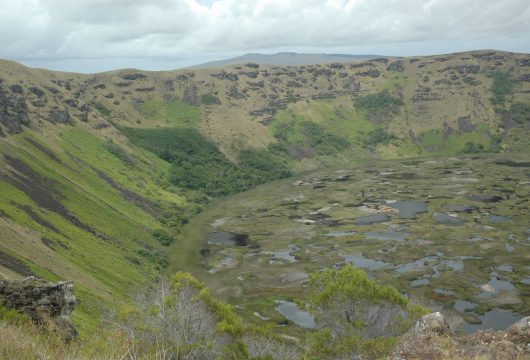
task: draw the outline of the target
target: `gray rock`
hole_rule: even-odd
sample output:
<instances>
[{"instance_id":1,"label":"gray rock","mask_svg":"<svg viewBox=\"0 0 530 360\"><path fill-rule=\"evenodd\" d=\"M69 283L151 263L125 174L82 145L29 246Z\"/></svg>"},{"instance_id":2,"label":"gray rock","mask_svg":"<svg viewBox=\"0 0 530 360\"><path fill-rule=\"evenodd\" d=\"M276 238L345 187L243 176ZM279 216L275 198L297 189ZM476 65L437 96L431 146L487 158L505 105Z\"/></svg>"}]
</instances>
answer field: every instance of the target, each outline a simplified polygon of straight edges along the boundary
<instances>
[{"instance_id":1,"label":"gray rock","mask_svg":"<svg viewBox=\"0 0 530 360\"><path fill-rule=\"evenodd\" d=\"M70 320L70 316L76 304L76 299L72 292L73 286L73 281L65 281L54 283L45 281L31 276L19 281L7 280L0 280L0 303L5 307L16 310L28 316L38 324L48 324L53 326L64 332L66 340L70 340L77 336L77 331Z\"/></svg>"},{"instance_id":2,"label":"gray rock","mask_svg":"<svg viewBox=\"0 0 530 360\"><path fill-rule=\"evenodd\" d=\"M451 335L451 331L449 325L445 319L444 315L439 312L436 312L423 316L415 325L412 330L416 335L432 335L434 334L439 335Z\"/></svg>"},{"instance_id":3,"label":"gray rock","mask_svg":"<svg viewBox=\"0 0 530 360\"><path fill-rule=\"evenodd\" d=\"M52 123L64 124L69 123L70 119L70 115L68 111L57 108L52 108L54 109L50 110L48 120Z\"/></svg>"}]
</instances>

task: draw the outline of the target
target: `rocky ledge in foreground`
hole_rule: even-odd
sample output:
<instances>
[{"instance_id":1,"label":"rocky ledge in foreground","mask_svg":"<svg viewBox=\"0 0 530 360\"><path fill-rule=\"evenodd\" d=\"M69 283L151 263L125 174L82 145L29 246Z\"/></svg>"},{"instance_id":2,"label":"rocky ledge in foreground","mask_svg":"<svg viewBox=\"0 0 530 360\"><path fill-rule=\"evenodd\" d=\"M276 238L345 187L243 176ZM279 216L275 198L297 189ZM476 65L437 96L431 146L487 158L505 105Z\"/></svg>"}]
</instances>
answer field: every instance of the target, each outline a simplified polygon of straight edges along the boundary
<instances>
[{"instance_id":1,"label":"rocky ledge in foreground","mask_svg":"<svg viewBox=\"0 0 530 360\"><path fill-rule=\"evenodd\" d=\"M13 309L27 315L36 323L49 325L54 329L64 332L66 339L69 340L77 336L77 332L70 320L70 315L74 308L76 303L76 299L72 292L73 285L73 281L64 281L55 283L49 282L33 277L28 277L20 281L8 280L0 280L0 304L7 308Z\"/></svg>"},{"instance_id":2,"label":"rocky ledge in foreground","mask_svg":"<svg viewBox=\"0 0 530 360\"><path fill-rule=\"evenodd\" d=\"M479 358L484 360L488 359L505 360L530 358L530 317L523 318L505 330L498 331L492 330L484 330L458 337L454 337L447 322L441 313L437 312L423 316L401 339L392 356L392 360L429 359L470 359Z\"/></svg>"}]
</instances>

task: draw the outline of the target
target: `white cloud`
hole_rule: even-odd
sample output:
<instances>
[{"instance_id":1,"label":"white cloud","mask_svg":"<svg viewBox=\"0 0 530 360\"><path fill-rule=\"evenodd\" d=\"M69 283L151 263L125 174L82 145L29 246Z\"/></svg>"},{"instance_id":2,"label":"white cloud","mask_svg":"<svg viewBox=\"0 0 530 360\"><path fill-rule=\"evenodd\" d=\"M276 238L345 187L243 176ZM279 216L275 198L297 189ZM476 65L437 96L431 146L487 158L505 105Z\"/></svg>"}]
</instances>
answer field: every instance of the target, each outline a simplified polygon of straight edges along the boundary
<instances>
[{"instance_id":1,"label":"white cloud","mask_svg":"<svg viewBox=\"0 0 530 360\"><path fill-rule=\"evenodd\" d=\"M2 0L0 11L0 57L22 60L35 64L76 59L98 58L107 60L110 68L117 59L151 59L155 68L156 58L191 62L224 55L256 51L275 51L282 50L361 53L408 55L416 53L434 53L481 48L496 48L515 51L530 52L530 3L526 0L268 0L20 0Z\"/></svg>"}]
</instances>

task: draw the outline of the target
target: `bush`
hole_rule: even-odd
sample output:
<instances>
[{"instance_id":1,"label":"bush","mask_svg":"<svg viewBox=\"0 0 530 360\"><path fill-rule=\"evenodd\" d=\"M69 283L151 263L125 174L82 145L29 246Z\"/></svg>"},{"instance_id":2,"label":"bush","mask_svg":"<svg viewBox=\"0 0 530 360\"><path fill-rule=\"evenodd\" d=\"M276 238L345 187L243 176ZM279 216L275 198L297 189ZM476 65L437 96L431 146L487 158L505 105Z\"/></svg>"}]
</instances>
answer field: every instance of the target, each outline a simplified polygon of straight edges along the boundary
<instances>
[{"instance_id":1,"label":"bush","mask_svg":"<svg viewBox=\"0 0 530 360\"><path fill-rule=\"evenodd\" d=\"M478 144L471 141L467 141L464 145L463 149L461 151L462 153L469 154L480 153L485 151L485 148L483 144Z\"/></svg>"},{"instance_id":2,"label":"bush","mask_svg":"<svg viewBox=\"0 0 530 360\"><path fill-rule=\"evenodd\" d=\"M490 74L490 76L493 80L491 90L493 96L490 100L493 105L504 105L506 100L506 96L511 94L513 90L514 84L507 73L497 71Z\"/></svg>"},{"instance_id":3,"label":"bush","mask_svg":"<svg viewBox=\"0 0 530 360\"><path fill-rule=\"evenodd\" d=\"M208 105L219 104L220 102L217 96L210 94L202 94L200 97L201 104L206 105Z\"/></svg>"},{"instance_id":4,"label":"bush","mask_svg":"<svg viewBox=\"0 0 530 360\"><path fill-rule=\"evenodd\" d=\"M167 255L161 251L157 250L141 249L137 251L137 253L151 263L154 264L157 269L160 270L167 267L169 264L167 257Z\"/></svg>"},{"instance_id":5,"label":"bush","mask_svg":"<svg viewBox=\"0 0 530 360\"><path fill-rule=\"evenodd\" d=\"M245 350L239 339L243 330L241 320L234 314L232 306L219 302L212 298L204 285L188 273L179 272L173 278L171 283L161 282L156 286L137 296L134 304L124 307L121 311L114 315L114 324L129 338L131 345L131 353L133 358L154 358L155 354L165 354L155 358L175 359L244 358Z\"/></svg>"},{"instance_id":6,"label":"bush","mask_svg":"<svg viewBox=\"0 0 530 360\"><path fill-rule=\"evenodd\" d=\"M315 149L318 154L323 155L336 155L339 151L344 150L350 146L350 142L345 138L333 134L329 132L321 125L312 121L305 120L300 123L302 128L302 132L309 143L308 145Z\"/></svg>"},{"instance_id":7,"label":"bush","mask_svg":"<svg viewBox=\"0 0 530 360\"><path fill-rule=\"evenodd\" d=\"M314 356L321 358L341 358L345 357L351 358L360 354L364 358L379 358L391 351L397 336L403 334L418 317L426 313L425 309L411 305L395 288L388 286L381 286L367 277L366 273L349 265L339 270L327 270L312 274L310 278L310 304L315 314L318 326L321 330L315 337L312 349Z\"/></svg>"},{"instance_id":8,"label":"bush","mask_svg":"<svg viewBox=\"0 0 530 360\"><path fill-rule=\"evenodd\" d=\"M169 246L174 241L174 237L165 230L160 228L161 229L156 229L153 233L153 235L161 244L165 246Z\"/></svg>"},{"instance_id":9,"label":"bush","mask_svg":"<svg viewBox=\"0 0 530 360\"><path fill-rule=\"evenodd\" d=\"M516 122L520 124L523 124L527 122L530 122L530 105L525 104L520 102L516 102L511 105L510 111L512 115L512 119Z\"/></svg>"},{"instance_id":10,"label":"bush","mask_svg":"<svg viewBox=\"0 0 530 360\"><path fill-rule=\"evenodd\" d=\"M282 158L266 150L256 150L248 149L240 151L239 160L241 168L257 177L256 181L268 181L274 179L289 177L291 174L288 168L287 162Z\"/></svg>"},{"instance_id":11,"label":"bush","mask_svg":"<svg viewBox=\"0 0 530 360\"><path fill-rule=\"evenodd\" d=\"M387 133L384 129L380 128L376 128L368 133L367 137L364 141L365 145L368 146L376 146L379 144L388 144L393 138L393 136Z\"/></svg>"},{"instance_id":12,"label":"bush","mask_svg":"<svg viewBox=\"0 0 530 360\"><path fill-rule=\"evenodd\" d=\"M359 110L363 110L370 114L376 113L381 111L394 112L394 113L399 111L399 107L404 104L402 100L398 98L391 96L388 90L382 90L384 91L375 94L371 94L359 97L355 99L354 104Z\"/></svg>"}]
</instances>

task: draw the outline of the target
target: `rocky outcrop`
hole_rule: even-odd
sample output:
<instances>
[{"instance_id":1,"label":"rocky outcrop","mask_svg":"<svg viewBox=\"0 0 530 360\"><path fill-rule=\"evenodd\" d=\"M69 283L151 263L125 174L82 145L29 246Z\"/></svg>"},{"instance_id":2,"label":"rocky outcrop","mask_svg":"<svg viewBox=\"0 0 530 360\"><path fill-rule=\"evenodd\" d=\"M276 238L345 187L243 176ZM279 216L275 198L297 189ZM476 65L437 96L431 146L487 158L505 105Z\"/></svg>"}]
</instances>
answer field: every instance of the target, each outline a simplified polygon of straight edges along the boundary
<instances>
[{"instance_id":1,"label":"rocky outcrop","mask_svg":"<svg viewBox=\"0 0 530 360\"><path fill-rule=\"evenodd\" d=\"M69 112L65 109L61 109L56 107L52 109L51 109L49 113L48 119L51 123L60 124L66 124L70 122L70 117Z\"/></svg>"},{"instance_id":2,"label":"rocky outcrop","mask_svg":"<svg viewBox=\"0 0 530 360\"><path fill-rule=\"evenodd\" d=\"M469 359L479 358L484 360L489 359L503 360L520 359L530 357L530 317L525 317L505 330L486 330L458 337L454 336L442 313L436 312L423 317L405 334L401 338L391 358L392 360L429 359L450 359L454 358Z\"/></svg>"},{"instance_id":3,"label":"rocky outcrop","mask_svg":"<svg viewBox=\"0 0 530 360\"><path fill-rule=\"evenodd\" d=\"M76 303L76 299L72 292L73 282L69 281L65 281L54 283L49 282L33 277L28 277L20 281L4 280L0 280L0 304L5 307L16 310L27 315L38 324L45 324L50 325L52 329L58 330L64 333L67 341L77 336L77 332L75 328L72 324L69 317L74 308Z\"/></svg>"},{"instance_id":4,"label":"rocky outcrop","mask_svg":"<svg viewBox=\"0 0 530 360\"><path fill-rule=\"evenodd\" d=\"M388 71L393 71L402 72L405 70L404 63L403 61L399 60L389 64L387 68Z\"/></svg>"},{"instance_id":5,"label":"rocky outcrop","mask_svg":"<svg viewBox=\"0 0 530 360\"><path fill-rule=\"evenodd\" d=\"M19 92L11 90L10 91L0 86L0 124L2 124L9 134L14 134L22 132L22 126L29 126L30 122L27 105L23 96L21 96Z\"/></svg>"}]
</instances>

